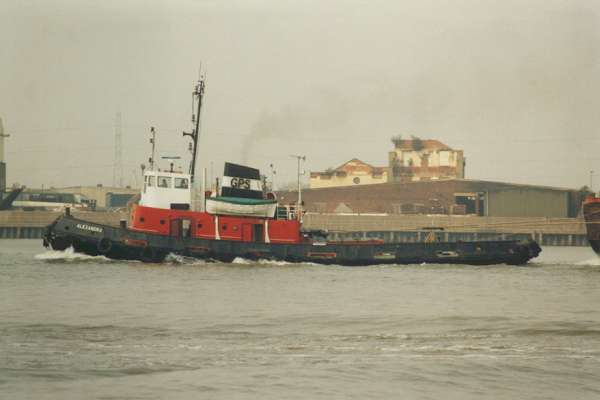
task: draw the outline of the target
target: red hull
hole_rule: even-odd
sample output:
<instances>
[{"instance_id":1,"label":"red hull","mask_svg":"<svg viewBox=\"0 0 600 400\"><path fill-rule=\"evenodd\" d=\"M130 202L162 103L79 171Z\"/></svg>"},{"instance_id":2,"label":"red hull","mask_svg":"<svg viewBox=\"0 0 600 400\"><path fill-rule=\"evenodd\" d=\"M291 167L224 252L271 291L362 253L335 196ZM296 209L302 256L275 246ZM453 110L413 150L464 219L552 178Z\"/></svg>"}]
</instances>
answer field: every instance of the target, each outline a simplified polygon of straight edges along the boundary
<instances>
[{"instance_id":1,"label":"red hull","mask_svg":"<svg viewBox=\"0 0 600 400\"><path fill-rule=\"evenodd\" d=\"M282 220L248 217L226 216L218 216L202 212L183 210L164 209L135 205L130 215L129 228L136 231L168 235L172 235L181 229L186 230L186 236L201 239L214 239L249 242L263 242L288 244L301 242L302 238L300 234L300 222L296 220Z\"/></svg>"}]
</instances>

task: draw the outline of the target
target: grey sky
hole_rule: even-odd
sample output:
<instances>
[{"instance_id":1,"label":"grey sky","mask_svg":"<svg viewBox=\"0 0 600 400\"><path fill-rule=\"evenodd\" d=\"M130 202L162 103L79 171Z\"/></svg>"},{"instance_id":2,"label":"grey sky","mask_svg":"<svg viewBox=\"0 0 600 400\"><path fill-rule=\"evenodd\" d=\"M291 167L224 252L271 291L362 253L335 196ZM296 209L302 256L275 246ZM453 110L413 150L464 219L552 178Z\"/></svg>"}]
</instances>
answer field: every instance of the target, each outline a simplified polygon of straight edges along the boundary
<instances>
[{"instance_id":1,"label":"grey sky","mask_svg":"<svg viewBox=\"0 0 600 400\"><path fill-rule=\"evenodd\" d=\"M469 1L191 1L2 1L0 5L0 115L11 138L7 140L8 181L34 186L112 183L114 121L117 110L123 114L123 145L125 177L130 184L149 153L149 126L157 127L160 155L187 154L181 131L190 128L191 94L200 61L207 70L206 105L203 112L200 163L220 173L224 161L246 162L265 171L271 162L277 166L279 183L295 178L295 162L288 154L307 154L307 170L321 170L355 157L379 166L386 165L391 136L398 134L435 138L466 152L468 178L576 187L589 183L589 170L598 170L596 187L600 187L600 2L591 0Z\"/></svg>"}]
</instances>

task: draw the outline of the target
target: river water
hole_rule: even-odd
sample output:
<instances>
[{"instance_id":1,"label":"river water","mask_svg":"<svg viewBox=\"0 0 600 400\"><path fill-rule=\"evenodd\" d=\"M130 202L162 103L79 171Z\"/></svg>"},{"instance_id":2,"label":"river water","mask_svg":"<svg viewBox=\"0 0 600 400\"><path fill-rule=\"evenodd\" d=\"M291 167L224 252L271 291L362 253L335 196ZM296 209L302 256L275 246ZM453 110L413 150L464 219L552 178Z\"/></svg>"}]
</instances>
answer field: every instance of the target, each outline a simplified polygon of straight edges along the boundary
<instances>
[{"instance_id":1,"label":"river water","mask_svg":"<svg viewBox=\"0 0 600 400\"><path fill-rule=\"evenodd\" d=\"M45 251L38 240L0 240L0 397L8 399L349 399L600 399L600 262L589 248L544 248L542 255L526 268L502 265L485 267L416 265L401 266L346 267L277 263L252 263L239 259L233 264L210 263L173 257L162 265L112 261L65 252Z\"/></svg>"}]
</instances>

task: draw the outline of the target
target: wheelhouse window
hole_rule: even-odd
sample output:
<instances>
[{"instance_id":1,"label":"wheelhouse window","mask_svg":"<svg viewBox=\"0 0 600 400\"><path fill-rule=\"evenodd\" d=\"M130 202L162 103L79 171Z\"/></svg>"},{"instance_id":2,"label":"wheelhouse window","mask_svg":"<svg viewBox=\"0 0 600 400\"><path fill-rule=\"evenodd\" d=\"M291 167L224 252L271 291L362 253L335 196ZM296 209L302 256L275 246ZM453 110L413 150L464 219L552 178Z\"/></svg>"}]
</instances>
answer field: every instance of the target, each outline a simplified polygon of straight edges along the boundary
<instances>
[{"instance_id":1,"label":"wheelhouse window","mask_svg":"<svg viewBox=\"0 0 600 400\"><path fill-rule=\"evenodd\" d=\"M158 179L158 187L166 188L170 188L171 186L171 177L161 176L159 176Z\"/></svg>"},{"instance_id":2,"label":"wheelhouse window","mask_svg":"<svg viewBox=\"0 0 600 400\"><path fill-rule=\"evenodd\" d=\"M155 182L155 177L153 176L147 176L147 186L150 187L155 186L154 180Z\"/></svg>"},{"instance_id":3,"label":"wheelhouse window","mask_svg":"<svg viewBox=\"0 0 600 400\"><path fill-rule=\"evenodd\" d=\"M175 188L183 189L187 189L189 186L188 179L186 178L177 178L177 176L174 180L174 184Z\"/></svg>"}]
</instances>

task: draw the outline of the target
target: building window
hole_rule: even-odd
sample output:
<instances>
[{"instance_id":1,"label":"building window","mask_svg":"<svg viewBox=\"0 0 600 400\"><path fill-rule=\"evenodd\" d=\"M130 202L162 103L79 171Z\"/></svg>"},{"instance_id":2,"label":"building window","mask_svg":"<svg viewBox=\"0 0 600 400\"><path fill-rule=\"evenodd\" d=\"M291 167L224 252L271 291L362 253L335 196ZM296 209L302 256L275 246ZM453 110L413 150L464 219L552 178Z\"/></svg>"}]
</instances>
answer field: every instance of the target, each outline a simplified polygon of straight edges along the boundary
<instances>
[{"instance_id":1,"label":"building window","mask_svg":"<svg viewBox=\"0 0 600 400\"><path fill-rule=\"evenodd\" d=\"M177 176L174 180L174 184L175 188L183 189L187 189L189 187L188 180L187 178L177 178Z\"/></svg>"},{"instance_id":2,"label":"building window","mask_svg":"<svg viewBox=\"0 0 600 400\"><path fill-rule=\"evenodd\" d=\"M164 225L165 224L165 220L161 219L160 222L161 225Z\"/></svg>"},{"instance_id":3,"label":"building window","mask_svg":"<svg viewBox=\"0 0 600 400\"><path fill-rule=\"evenodd\" d=\"M204 226L200 223L198 225L197 223L197 228L200 229Z\"/></svg>"},{"instance_id":4,"label":"building window","mask_svg":"<svg viewBox=\"0 0 600 400\"><path fill-rule=\"evenodd\" d=\"M171 177L159 176L158 179L158 187L165 188L170 188L171 186Z\"/></svg>"},{"instance_id":5,"label":"building window","mask_svg":"<svg viewBox=\"0 0 600 400\"><path fill-rule=\"evenodd\" d=\"M353 182L354 184L358 184L360 183L360 179L359 177L355 177L354 179L353 177Z\"/></svg>"},{"instance_id":6,"label":"building window","mask_svg":"<svg viewBox=\"0 0 600 400\"><path fill-rule=\"evenodd\" d=\"M227 225L225 224L222 225L222 230L227 230Z\"/></svg>"}]
</instances>

